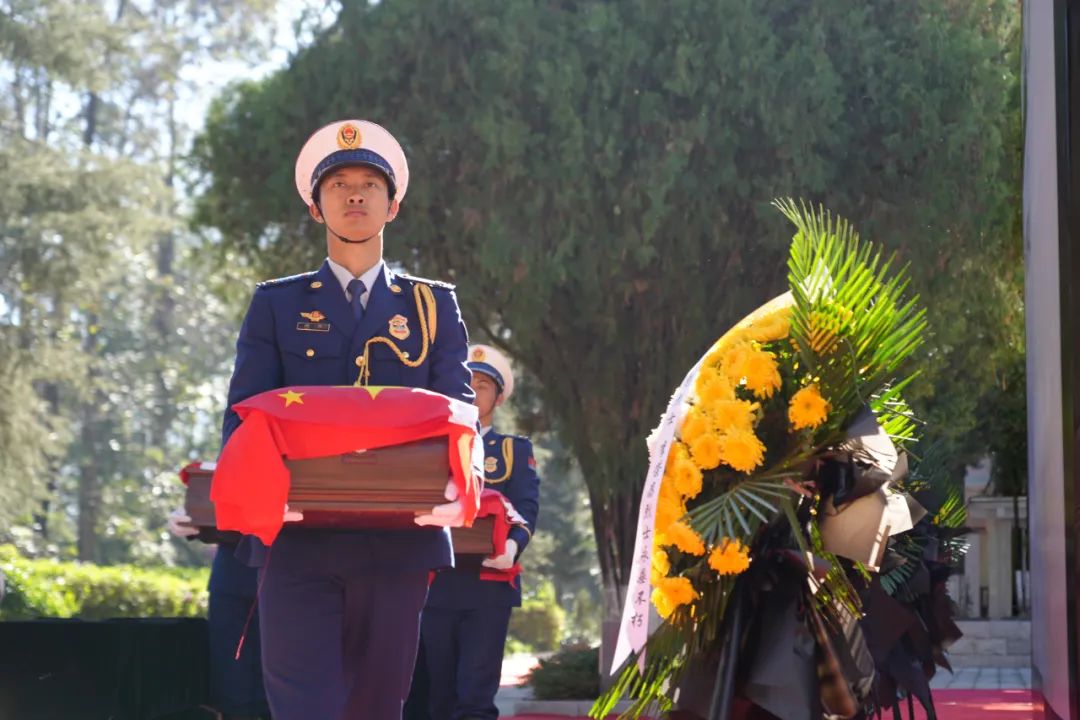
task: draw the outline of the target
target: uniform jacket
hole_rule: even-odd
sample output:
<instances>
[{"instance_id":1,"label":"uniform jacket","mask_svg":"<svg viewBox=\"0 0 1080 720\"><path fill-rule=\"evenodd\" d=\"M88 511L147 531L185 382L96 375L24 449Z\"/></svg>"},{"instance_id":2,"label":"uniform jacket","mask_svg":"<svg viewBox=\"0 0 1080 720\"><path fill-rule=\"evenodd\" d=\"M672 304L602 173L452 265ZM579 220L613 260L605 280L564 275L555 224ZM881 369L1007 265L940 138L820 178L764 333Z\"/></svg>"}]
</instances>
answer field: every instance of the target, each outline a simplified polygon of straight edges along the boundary
<instances>
[{"instance_id":1,"label":"uniform jacket","mask_svg":"<svg viewBox=\"0 0 1080 720\"><path fill-rule=\"evenodd\" d=\"M509 538L516 541L520 553L526 547L534 532L539 510L539 481L531 442L527 438L502 434L491 428L483 438L485 454L485 487L496 489L507 498L527 525L510 529ZM515 586L508 583L480 579L481 567L478 562L483 558L458 556L455 569L437 573L430 589L427 605L433 607L463 609L491 606L521 606L521 576Z\"/></svg>"},{"instance_id":2,"label":"uniform jacket","mask_svg":"<svg viewBox=\"0 0 1080 720\"><path fill-rule=\"evenodd\" d=\"M467 335L452 286L392 272L386 265L372 286L363 318L357 324L343 289L325 261L320 270L258 284L239 334L234 371L230 383L222 436L223 447L240 422L231 405L264 391L294 385L353 385L364 370L367 384L421 387L471 403L473 397L466 360ZM393 531L325 531L287 528L284 532L351 533L364 538L364 546L371 548L373 565L403 568L448 567L452 561L448 531L424 528ZM252 564L260 564L261 552L253 538L246 538L239 552Z\"/></svg>"}]
</instances>

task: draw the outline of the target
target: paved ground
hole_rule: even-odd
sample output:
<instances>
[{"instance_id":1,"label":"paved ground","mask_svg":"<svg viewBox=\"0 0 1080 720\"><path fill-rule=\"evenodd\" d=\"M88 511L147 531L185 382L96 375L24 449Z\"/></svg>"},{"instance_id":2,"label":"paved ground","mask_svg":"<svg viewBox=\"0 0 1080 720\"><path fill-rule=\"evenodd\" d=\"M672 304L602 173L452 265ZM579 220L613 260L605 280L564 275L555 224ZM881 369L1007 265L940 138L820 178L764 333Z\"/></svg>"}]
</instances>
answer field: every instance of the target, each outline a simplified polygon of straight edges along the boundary
<instances>
[{"instance_id":1,"label":"paved ground","mask_svg":"<svg viewBox=\"0 0 1080 720\"><path fill-rule=\"evenodd\" d=\"M1035 708L1028 690L941 690L934 693L936 708L939 720L1029 720L1035 716ZM522 714L511 716L502 716L510 720L586 720L585 715ZM918 707L915 712L915 720L926 720L926 716ZM908 716L904 708L904 718Z\"/></svg>"},{"instance_id":2,"label":"paved ground","mask_svg":"<svg viewBox=\"0 0 1080 720\"><path fill-rule=\"evenodd\" d=\"M940 670L931 682L932 689L937 690L941 689L1002 690L1026 690L1031 688L1031 668L1007 668L987 667L981 668L970 667L958 669L954 675Z\"/></svg>"},{"instance_id":3,"label":"paved ground","mask_svg":"<svg viewBox=\"0 0 1080 720\"><path fill-rule=\"evenodd\" d=\"M940 670L932 682L936 707L940 720L1017 720L1033 718L1035 710L1030 693L1031 673L1029 668L986 668L959 668L954 675ZM567 720L571 718L584 718L589 702L563 702L556 714L524 713L511 716L520 703L524 705L531 700L531 692L520 684L537 659L527 655L507 656L503 668L503 685L496 701L507 720ZM925 715L916 708L916 719L925 720Z\"/></svg>"}]
</instances>

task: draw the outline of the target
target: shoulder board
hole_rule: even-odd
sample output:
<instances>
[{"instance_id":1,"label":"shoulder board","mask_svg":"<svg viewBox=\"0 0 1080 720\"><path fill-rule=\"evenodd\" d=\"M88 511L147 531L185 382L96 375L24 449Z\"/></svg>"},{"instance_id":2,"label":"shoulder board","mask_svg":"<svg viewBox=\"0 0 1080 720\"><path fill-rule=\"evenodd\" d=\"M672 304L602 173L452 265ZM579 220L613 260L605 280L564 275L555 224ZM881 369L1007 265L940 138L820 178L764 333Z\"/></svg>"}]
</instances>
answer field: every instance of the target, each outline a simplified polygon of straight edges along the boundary
<instances>
[{"instance_id":1,"label":"shoulder board","mask_svg":"<svg viewBox=\"0 0 1080 720\"><path fill-rule=\"evenodd\" d=\"M257 283L257 288L268 288L282 286L305 280L317 274L313 271L285 277L268 280Z\"/></svg>"},{"instance_id":2,"label":"shoulder board","mask_svg":"<svg viewBox=\"0 0 1080 720\"><path fill-rule=\"evenodd\" d=\"M437 288L448 290L453 290L456 286L451 283L414 276L403 273L396 273L396 277L410 282L424 284Z\"/></svg>"}]
</instances>

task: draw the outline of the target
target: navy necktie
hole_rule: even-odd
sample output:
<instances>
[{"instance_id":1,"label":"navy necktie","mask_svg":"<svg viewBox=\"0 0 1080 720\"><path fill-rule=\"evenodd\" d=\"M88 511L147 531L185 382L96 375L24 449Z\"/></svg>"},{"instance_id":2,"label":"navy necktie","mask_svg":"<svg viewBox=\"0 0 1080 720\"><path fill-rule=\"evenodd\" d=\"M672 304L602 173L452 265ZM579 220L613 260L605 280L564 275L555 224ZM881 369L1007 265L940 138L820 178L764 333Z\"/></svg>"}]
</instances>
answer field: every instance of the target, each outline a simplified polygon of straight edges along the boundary
<instances>
[{"instance_id":1,"label":"navy necktie","mask_svg":"<svg viewBox=\"0 0 1080 720\"><path fill-rule=\"evenodd\" d=\"M364 312L364 307L361 301L361 297L366 290L365 284L359 279L355 278L348 283L347 289L350 294L350 300L354 321L358 323L363 318Z\"/></svg>"}]
</instances>

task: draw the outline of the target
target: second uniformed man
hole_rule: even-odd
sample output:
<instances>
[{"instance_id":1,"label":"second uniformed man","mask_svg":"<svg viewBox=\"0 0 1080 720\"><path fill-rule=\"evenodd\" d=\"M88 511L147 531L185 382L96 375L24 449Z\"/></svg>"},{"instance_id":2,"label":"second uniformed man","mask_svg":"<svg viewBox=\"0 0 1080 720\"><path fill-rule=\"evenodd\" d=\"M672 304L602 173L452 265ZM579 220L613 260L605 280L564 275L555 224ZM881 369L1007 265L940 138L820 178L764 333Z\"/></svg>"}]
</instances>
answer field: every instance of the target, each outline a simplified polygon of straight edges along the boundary
<instances>
[{"instance_id":1,"label":"second uniformed man","mask_svg":"<svg viewBox=\"0 0 1080 720\"><path fill-rule=\"evenodd\" d=\"M428 706L431 720L493 720L500 716L495 704L511 610L521 605L520 575L515 583L482 579L484 569L508 570L515 564L531 538L539 512L539 483L532 446L527 438L501 434L493 428L495 410L513 393L513 376L509 362L497 349L482 345L470 347L469 362L483 436L485 460L485 487L497 490L509 500L523 522L511 528L503 555L485 559L458 556L455 568L437 573L431 586L422 619L422 640L428 686Z\"/></svg>"}]
</instances>

